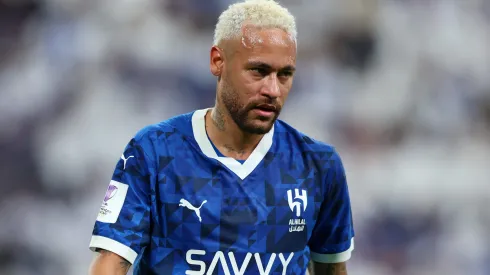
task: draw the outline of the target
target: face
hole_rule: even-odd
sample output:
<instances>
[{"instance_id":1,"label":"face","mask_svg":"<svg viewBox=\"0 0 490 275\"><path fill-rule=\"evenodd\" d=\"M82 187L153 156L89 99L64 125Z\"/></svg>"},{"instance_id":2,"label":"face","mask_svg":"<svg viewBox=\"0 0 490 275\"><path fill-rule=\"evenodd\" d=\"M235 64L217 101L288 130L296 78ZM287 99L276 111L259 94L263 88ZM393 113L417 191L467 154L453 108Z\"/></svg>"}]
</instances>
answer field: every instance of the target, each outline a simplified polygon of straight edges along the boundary
<instances>
[{"instance_id":1,"label":"face","mask_svg":"<svg viewBox=\"0 0 490 275\"><path fill-rule=\"evenodd\" d=\"M280 29L261 29L251 26L242 28L242 35L241 39L225 41L221 47L213 47L211 54L211 71L219 77L218 86L218 103L225 108L229 115L242 131L254 134L265 134L271 129L280 112L292 86L296 60L296 45L294 40L284 31Z\"/></svg>"}]
</instances>

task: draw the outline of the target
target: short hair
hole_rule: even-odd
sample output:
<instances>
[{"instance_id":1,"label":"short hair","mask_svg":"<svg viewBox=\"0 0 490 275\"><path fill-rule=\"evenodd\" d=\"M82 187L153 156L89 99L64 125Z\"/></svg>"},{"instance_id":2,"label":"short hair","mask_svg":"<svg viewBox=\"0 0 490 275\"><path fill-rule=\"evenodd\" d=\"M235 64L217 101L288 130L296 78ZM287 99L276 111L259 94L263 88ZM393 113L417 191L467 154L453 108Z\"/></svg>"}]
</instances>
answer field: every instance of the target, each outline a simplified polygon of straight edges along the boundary
<instances>
[{"instance_id":1,"label":"short hair","mask_svg":"<svg viewBox=\"0 0 490 275\"><path fill-rule=\"evenodd\" d=\"M215 30L214 37L214 45L218 45L222 41L241 37L242 28L245 23L261 28L279 28L283 30L287 33L297 42L297 35L296 22L294 16L284 7L272 0L247 0L230 5L219 17Z\"/></svg>"}]
</instances>

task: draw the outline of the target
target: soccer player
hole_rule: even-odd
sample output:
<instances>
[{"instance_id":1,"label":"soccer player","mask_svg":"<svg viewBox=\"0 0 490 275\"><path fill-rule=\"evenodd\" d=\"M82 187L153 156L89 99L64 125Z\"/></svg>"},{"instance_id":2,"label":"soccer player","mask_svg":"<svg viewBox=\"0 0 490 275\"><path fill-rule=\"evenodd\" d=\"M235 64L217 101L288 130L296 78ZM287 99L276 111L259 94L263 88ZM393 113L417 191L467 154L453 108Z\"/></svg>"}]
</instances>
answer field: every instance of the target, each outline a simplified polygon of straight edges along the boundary
<instances>
[{"instance_id":1,"label":"soccer player","mask_svg":"<svg viewBox=\"0 0 490 275\"><path fill-rule=\"evenodd\" d=\"M142 129L129 142L117 164L96 221L90 245L91 249L100 253L93 262L90 272L94 275L125 274L133 264L135 274L305 274L311 258L314 263L315 274L347 274L345 262L350 258L354 243L354 235L350 202L344 169L339 155L333 147L312 139L277 119L292 85L295 68L297 47L295 18L284 8L274 1L252 0L232 5L220 15L215 31L214 42L210 52L210 71L218 78L215 107L181 115Z\"/></svg>"}]
</instances>

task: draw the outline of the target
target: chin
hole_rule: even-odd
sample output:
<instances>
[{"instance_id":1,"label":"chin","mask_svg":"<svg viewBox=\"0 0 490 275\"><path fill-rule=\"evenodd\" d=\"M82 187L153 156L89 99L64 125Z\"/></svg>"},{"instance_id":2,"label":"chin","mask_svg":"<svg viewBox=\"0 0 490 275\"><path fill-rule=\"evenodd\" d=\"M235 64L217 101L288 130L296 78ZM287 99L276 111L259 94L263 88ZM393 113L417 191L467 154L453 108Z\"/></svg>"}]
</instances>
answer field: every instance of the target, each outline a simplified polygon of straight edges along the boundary
<instances>
[{"instance_id":1,"label":"chin","mask_svg":"<svg viewBox=\"0 0 490 275\"><path fill-rule=\"evenodd\" d=\"M275 120L273 121L261 121L253 123L248 123L240 127L243 131L248 133L255 134L265 134L269 132L272 128Z\"/></svg>"}]
</instances>

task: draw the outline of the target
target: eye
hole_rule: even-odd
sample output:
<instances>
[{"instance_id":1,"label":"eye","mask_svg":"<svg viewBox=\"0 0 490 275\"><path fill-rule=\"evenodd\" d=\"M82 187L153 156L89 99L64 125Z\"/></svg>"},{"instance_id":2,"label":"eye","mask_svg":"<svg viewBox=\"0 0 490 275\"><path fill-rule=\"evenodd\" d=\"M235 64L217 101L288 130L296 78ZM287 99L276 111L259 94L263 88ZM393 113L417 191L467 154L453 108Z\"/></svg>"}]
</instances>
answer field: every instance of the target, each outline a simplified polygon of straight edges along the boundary
<instances>
[{"instance_id":1,"label":"eye","mask_svg":"<svg viewBox=\"0 0 490 275\"><path fill-rule=\"evenodd\" d=\"M293 73L292 71L283 71L278 73L278 77L282 77L287 78L292 77Z\"/></svg>"},{"instance_id":2,"label":"eye","mask_svg":"<svg viewBox=\"0 0 490 275\"><path fill-rule=\"evenodd\" d=\"M256 74L261 76L265 76L269 74L269 73L266 69L262 68L251 68L250 70Z\"/></svg>"}]
</instances>

